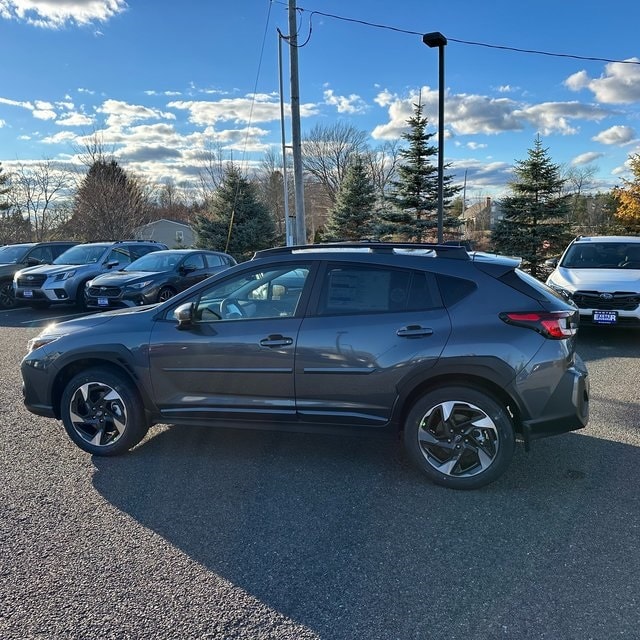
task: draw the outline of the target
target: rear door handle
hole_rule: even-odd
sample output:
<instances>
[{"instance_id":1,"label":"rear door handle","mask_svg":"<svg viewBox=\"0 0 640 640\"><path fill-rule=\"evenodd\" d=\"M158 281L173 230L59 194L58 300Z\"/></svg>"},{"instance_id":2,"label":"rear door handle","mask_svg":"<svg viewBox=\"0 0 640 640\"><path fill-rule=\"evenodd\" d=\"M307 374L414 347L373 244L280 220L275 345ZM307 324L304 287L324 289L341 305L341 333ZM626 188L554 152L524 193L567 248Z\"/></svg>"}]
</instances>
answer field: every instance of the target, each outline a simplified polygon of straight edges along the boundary
<instances>
[{"instance_id":1,"label":"rear door handle","mask_svg":"<svg viewBox=\"0 0 640 640\"><path fill-rule=\"evenodd\" d=\"M403 327L396 332L399 337L406 337L413 338L429 336L433 334L433 329L420 326L421 325L409 325L404 327Z\"/></svg>"},{"instance_id":2,"label":"rear door handle","mask_svg":"<svg viewBox=\"0 0 640 640\"><path fill-rule=\"evenodd\" d=\"M293 339L288 337L283 336L278 334L274 334L260 340L260 345L266 347L275 347L288 346L293 344Z\"/></svg>"}]
</instances>

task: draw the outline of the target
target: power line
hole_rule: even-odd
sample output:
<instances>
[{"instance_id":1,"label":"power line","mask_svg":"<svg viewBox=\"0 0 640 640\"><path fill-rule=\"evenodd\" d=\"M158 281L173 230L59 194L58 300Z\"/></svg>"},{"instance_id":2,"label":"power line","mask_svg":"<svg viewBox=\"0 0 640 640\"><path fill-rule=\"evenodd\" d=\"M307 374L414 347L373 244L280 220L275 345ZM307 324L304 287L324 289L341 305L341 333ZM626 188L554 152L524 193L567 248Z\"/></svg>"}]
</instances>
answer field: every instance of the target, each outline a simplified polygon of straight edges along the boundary
<instances>
[{"instance_id":1,"label":"power line","mask_svg":"<svg viewBox=\"0 0 640 640\"><path fill-rule=\"evenodd\" d=\"M494 49L554 57L600 62L625 64L640 65L640 60L624 60L607 58L592 56L585 56L514 47L452 38L447 35L447 41L472 46L476 46ZM400 28L389 25L371 22L365 20L352 18L315 10L306 9L302 7L298 7L298 11L301 13L305 11L309 13L309 34L305 42L301 46L308 43L311 35L312 27L312 19L314 15L319 15L325 17L369 27L381 29L408 35L423 36L422 32ZM273 2L284 5L285 3L279 0L270 0Z\"/></svg>"}]
</instances>

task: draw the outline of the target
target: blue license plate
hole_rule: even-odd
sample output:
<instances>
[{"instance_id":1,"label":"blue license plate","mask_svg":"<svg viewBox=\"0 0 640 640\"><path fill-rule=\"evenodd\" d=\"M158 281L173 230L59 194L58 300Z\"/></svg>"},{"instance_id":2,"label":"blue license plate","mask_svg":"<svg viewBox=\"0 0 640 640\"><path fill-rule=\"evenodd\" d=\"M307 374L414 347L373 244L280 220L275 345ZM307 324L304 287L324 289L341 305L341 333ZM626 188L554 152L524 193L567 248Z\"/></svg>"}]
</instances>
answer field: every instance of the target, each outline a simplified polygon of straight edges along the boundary
<instances>
[{"instance_id":1,"label":"blue license plate","mask_svg":"<svg viewBox=\"0 0 640 640\"><path fill-rule=\"evenodd\" d=\"M593 322L599 324L613 324L617 323L617 311L607 311L595 310L593 313Z\"/></svg>"}]
</instances>

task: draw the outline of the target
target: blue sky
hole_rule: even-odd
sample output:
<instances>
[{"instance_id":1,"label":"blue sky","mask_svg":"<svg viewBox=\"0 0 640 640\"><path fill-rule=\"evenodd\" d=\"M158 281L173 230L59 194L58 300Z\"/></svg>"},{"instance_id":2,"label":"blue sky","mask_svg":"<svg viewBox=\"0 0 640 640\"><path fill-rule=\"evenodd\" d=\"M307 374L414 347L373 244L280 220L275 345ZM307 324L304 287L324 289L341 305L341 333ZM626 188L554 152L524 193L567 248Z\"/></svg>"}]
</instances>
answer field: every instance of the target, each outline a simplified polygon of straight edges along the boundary
<instances>
[{"instance_id":1,"label":"blue sky","mask_svg":"<svg viewBox=\"0 0 640 640\"><path fill-rule=\"evenodd\" d=\"M640 152L640 2L621 0L607 4L590 0L540 0L533 2L459 0L298 0L300 90L303 134L317 124L347 123L369 133L372 148L399 137L420 93L431 131L437 132L438 52L423 45L421 34L438 30L450 40L445 50L445 156L458 183L466 177L469 198L502 194L515 161L525 159L538 132L554 163L598 170L594 187L608 188L620 182L629 154ZM271 0L0 0L0 161L7 172L15 165L50 159L73 163L87 136L97 134L124 167L154 180L194 181L206 150L220 146L235 161L258 163L268 148L280 149L280 112L278 92L277 28L288 35L288 2ZM285 99L288 103L288 54L285 47ZM557 55L522 53L511 49L533 50Z\"/></svg>"}]
</instances>

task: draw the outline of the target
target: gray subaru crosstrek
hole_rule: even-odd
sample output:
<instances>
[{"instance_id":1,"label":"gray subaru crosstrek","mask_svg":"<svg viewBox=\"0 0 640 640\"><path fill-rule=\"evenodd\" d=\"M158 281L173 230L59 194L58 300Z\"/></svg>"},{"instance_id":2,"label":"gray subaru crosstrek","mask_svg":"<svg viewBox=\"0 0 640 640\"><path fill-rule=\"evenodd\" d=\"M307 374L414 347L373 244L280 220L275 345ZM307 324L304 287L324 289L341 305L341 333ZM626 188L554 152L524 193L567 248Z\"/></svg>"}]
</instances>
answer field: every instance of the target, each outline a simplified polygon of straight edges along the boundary
<instances>
[{"instance_id":1,"label":"gray subaru crosstrek","mask_svg":"<svg viewBox=\"0 0 640 640\"><path fill-rule=\"evenodd\" d=\"M588 421L589 389L587 370L573 348L579 313L574 305L520 269L518 259L466 251L462 246L378 243L341 243L272 249L256 253L253 259L228 269L156 306L110 312L58 323L31 340L22 368L25 405L33 413L61 420L71 440L93 455L119 455L141 442L151 425L162 423L304 431L342 428L360 434L383 431L400 434L411 459L433 482L458 489L475 489L495 480L508 468L517 440L528 448L533 439L583 428Z\"/></svg>"}]
</instances>

